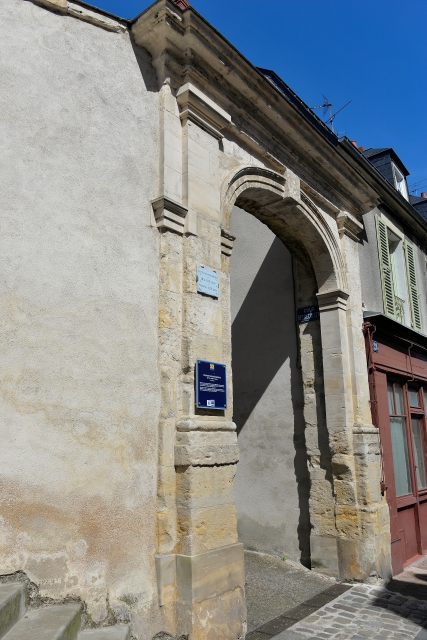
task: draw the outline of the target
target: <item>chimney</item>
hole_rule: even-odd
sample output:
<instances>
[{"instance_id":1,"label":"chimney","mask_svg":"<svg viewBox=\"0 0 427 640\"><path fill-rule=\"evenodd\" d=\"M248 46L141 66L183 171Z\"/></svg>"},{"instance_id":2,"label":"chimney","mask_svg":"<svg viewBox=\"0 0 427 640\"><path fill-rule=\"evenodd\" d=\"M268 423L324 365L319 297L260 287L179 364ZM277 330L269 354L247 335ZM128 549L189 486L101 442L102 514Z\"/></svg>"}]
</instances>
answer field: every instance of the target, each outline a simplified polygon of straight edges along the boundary
<instances>
[{"instance_id":1,"label":"chimney","mask_svg":"<svg viewBox=\"0 0 427 640\"><path fill-rule=\"evenodd\" d=\"M351 143L354 147L358 148L358 146L356 140L352 140Z\"/></svg>"},{"instance_id":2,"label":"chimney","mask_svg":"<svg viewBox=\"0 0 427 640\"><path fill-rule=\"evenodd\" d=\"M177 5L181 10L183 10L190 6L189 2L186 0L172 0L176 6Z\"/></svg>"},{"instance_id":3,"label":"chimney","mask_svg":"<svg viewBox=\"0 0 427 640\"><path fill-rule=\"evenodd\" d=\"M357 148L360 149L358 150L362 152L365 151L365 147L361 146Z\"/></svg>"},{"instance_id":4,"label":"chimney","mask_svg":"<svg viewBox=\"0 0 427 640\"><path fill-rule=\"evenodd\" d=\"M426 192L422 192L421 195L422 198L427 199L427 194Z\"/></svg>"}]
</instances>

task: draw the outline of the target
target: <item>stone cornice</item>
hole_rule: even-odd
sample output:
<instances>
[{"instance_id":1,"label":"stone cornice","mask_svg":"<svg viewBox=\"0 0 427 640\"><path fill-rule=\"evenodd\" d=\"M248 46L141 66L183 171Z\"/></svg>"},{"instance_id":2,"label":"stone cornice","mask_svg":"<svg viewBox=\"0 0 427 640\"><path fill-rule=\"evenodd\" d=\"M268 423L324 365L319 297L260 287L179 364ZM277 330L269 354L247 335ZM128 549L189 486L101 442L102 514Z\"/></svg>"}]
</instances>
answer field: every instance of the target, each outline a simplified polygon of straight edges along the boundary
<instances>
[{"instance_id":1,"label":"stone cornice","mask_svg":"<svg viewBox=\"0 0 427 640\"><path fill-rule=\"evenodd\" d=\"M106 30L119 33L127 30L127 22L106 14L103 11L81 2L73 2L69 0L32 0L33 3L52 11L70 16L89 23Z\"/></svg>"},{"instance_id":2,"label":"stone cornice","mask_svg":"<svg viewBox=\"0 0 427 640\"><path fill-rule=\"evenodd\" d=\"M258 147L260 155L271 154L272 159L292 169L308 184L341 210L349 210L357 217L373 208L378 201L378 195L351 165L343 160L331 143L302 116L263 75L192 8L181 11L169 0L158 0L133 23L132 31L136 44L148 50L152 56L160 84L169 83L176 91L183 85L190 83L199 88L227 113L231 116L232 125L227 133L229 138L238 137L241 142Z\"/></svg>"},{"instance_id":3,"label":"stone cornice","mask_svg":"<svg viewBox=\"0 0 427 640\"><path fill-rule=\"evenodd\" d=\"M188 212L187 208L167 197L161 196L151 202L153 209L157 227L163 231L173 231L176 233L183 235L185 231L185 220Z\"/></svg>"},{"instance_id":4,"label":"stone cornice","mask_svg":"<svg viewBox=\"0 0 427 640\"><path fill-rule=\"evenodd\" d=\"M177 101L180 108L180 117L182 121L190 120L194 122L218 139L223 137L222 131L231 125L231 116L218 106L196 87L192 83L188 83L180 87L177 93Z\"/></svg>"},{"instance_id":5,"label":"stone cornice","mask_svg":"<svg viewBox=\"0 0 427 640\"><path fill-rule=\"evenodd\" d=\"M235 236L228 232L221 228L221 253L229 258L231 256L235 240Z\"/></svg>"},{"instance_id":6,"label":"stone cornice","mask_svg":"<svg viewBox=\"0 0 427 640\"><path fill-rule=\"evenodd\" d=\"M347 310L347 301L350 295L346 292L341 290L335 290L322 293L317 293L317 297L319 305L319 309L321 313L323 312L337 310Z\"/></svg>"},{"instance_id":7,"label":"stone cornice","mask_svg":"<svg viewBox=\"0 0 427 640\"><path fill-rule=\"evenodd\" d=\"M359 234L364 228L362 223L354 216L348 212L341 212L337 217L337 222L338 230L340 237L346 235L356 242L359 242Z\"/></svg>"}]
</instances>

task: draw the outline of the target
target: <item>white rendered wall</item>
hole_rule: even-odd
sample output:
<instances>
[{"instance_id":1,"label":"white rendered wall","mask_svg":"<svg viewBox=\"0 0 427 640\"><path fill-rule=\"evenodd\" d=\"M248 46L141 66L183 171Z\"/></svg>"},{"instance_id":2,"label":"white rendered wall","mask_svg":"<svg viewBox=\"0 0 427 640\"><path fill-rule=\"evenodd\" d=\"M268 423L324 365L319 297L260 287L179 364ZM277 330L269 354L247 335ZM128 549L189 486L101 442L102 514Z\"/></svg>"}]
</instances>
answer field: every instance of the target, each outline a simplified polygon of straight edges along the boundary
<instances>
[{"instance_id":1,"label":"white rendered wall","mask_svg":"<svg viewBox=\"0 0 427 640\"><path fill-rule=\"evenodd\" d=\"M232 352L234 396L234 418L239 430L238 438L240 457L235 482L239 538L245 547L298 560L309 552L308 485L304 438L303 397L301 371L297 364L298 356L295 320L294 288L290 253L280 240L264 225L250 214L235 208L231 220L231 232L236 236L230 267L231 278Z\"/></svg>"},{"instance_id":2,"label":"white rendered wall","mask_svg":"<svg viewBox=\"0 0 427 640\"><path fill-rule=\"evenodd\" d=\"M0 3L0 228L0 473L1 477L0 574L23 570L41 588L41 595L57 598L75 594L88 603L90 615L98 622L107 615L107 600L117 618L127 619L131 611L147 620L156 608L154 567L155 539L157 436L160 395L157 355L158 296L158 231L150 226L150 199L156 195L158 112L154 73L145 54L140 51L139 64L128 35L111 33L73 18L61 16L22 0L5 0Z\"/></svg>"}]
</instances>

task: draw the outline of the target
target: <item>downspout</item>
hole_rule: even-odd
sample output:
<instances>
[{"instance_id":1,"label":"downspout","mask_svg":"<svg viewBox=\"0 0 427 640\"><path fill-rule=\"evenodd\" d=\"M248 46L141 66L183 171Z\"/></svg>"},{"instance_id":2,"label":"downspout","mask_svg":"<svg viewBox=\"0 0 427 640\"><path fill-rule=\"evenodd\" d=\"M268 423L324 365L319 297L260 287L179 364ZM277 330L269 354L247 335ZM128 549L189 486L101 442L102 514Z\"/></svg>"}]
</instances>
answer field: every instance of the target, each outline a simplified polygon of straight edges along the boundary
<instances>
[{"instance_id":1,"label":"downspout","mask_svg":"<svg viewBox=\"0 0 427 640\"><path fill-rule=\"evenodd\" d=\"M367 344L368 360L368 377L370 392L371 412L373 424L377 428L378 432L381 466L381 478L380 483L381 493L384 494L387 489L387 486L385 481L383 449L380 434L378 414L378 404L375 377L376 368L373 353L373 346L372 348L373 336L377 329L376 325L369 322L364 322L363 327L363 332L365 336L365 343Z\"/></svg>"}]
</instances>

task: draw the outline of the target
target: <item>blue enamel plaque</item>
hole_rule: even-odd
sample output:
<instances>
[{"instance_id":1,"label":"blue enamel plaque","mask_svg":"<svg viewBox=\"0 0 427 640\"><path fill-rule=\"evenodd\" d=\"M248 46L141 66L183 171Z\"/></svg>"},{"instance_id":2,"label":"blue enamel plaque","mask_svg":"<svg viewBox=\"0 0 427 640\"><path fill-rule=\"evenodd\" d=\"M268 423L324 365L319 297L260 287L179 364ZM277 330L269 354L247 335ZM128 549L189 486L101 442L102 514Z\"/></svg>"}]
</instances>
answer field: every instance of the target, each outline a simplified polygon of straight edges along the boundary
<instances>
[{"instance_id":1,"label":"blue enamel plaque","mask_svg":"<svg viewBox=\"0 0 427 640\"><path fill-rule=\"evenodd\" d=\"M306 323L312 320L319 319L320 315L319 306L315 305L308 307L302 308L298 308L297 311L298 323Z\"/></svg>"},{"instance_id":2,"label":"blue enamel plaque","mask_svg":"<svg viewBox=\"0 0 427 640\"><path fill-rule=\"evenodd\" d=\"M219 280L217 272L203 267L198 265L197 270L197 292L201 293L217 298L219 297Z\"/></svg>"},{"instance_id":3,"label":"blue enamel plaque","mask_svg":"<svg viewBox=\"0 0 427 640\"><path fill-rule=\"evenodd\" d=\"M196 360L196 408L223 410L227 408L226 365L218 363L201 360Z\"/></svg>"}]
</instances>

